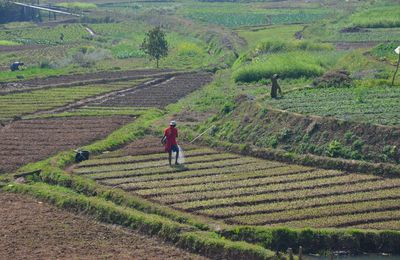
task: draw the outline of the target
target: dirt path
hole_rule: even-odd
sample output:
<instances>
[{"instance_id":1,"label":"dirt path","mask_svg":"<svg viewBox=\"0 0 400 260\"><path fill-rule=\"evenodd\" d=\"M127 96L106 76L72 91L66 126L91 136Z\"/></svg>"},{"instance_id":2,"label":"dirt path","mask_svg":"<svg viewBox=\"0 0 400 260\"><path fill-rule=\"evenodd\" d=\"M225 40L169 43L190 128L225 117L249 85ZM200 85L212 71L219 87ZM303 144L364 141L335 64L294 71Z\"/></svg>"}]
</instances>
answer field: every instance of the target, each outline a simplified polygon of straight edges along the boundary
<instances>
[{"instance_id":1,"label":"dirt path","mask_svg":"<svg viewBox=\"0 0 400 260\"><path fill-rule=\"evenodd\" d=\"M172 259L206 259L199 256L191 254L167 244L155 238L148 237L127 229L99 223L85 216L77 216L71 213L58 209L51 205L23 195L0 192L0 203L1 207L0 218L1 227L0 232L0 259Z\"/></svg>"}]
</instances>

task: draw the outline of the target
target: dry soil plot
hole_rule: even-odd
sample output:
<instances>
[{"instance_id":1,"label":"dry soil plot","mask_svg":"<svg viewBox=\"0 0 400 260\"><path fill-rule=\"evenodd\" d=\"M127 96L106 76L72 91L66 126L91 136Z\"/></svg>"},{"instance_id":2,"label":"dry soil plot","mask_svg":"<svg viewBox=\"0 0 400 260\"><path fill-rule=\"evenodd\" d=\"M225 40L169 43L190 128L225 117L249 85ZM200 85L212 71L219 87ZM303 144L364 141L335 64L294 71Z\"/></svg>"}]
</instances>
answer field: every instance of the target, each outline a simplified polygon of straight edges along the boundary
<instances>
[{"instance_id":1,"label":"dry soil plot","mask_svg":"<svg viewBox=\"0 0 400 260\"><path fill-rule=\"evenodd\" d=\"M155 238L150 238L130 230L99 223L85 216L77 216L71 213L55 208L55 207L23 195L0 192L0 203L1 207L0 216L1 227L0 232L0 259L172 259L206 259L199 256L191 254L167 244Z\"/></svg>"},{"instance_id":2,"label":"dry soil plot","mask_svg":"<svg viewBox=\"0 0 400 260\"><path fill-rule=\"evenodd\" d=\"M177 75L166 81L160 84L127 92L122 95L114 97L114 98L101 101L94 104L96 106L122 106L145 107L159 107L161 108L176 102L187 95L194 91L211 82L212 78L212 74L208 73L191 73L185 74Z\"/></svg>"},{"instance_id":3,"label":"dry soil plot","mask_svg":"<svg viewBox=\"0 0 400 260\"><path fill-rule=\"evenodd\" d=\"M114 151L107 159L106 155L81 163L74 169L75 173L93 179L106 186L117 187L179 210L221 219L230 224L302 227L328 228L353 227L400 230L400 178L387 179L369 174L349 173L337 170L327 170L231 154L203 147L191 147L185 151L186 161L183 166L175 167L168 166L165 153L156 153L142 155L134 150L116 157ZM158 140L154 140L154 146L159 147ZM136 145L138 151L142 150L140 146ZM147 139L149 144L153 139ZM150 150L149 145L145 149Z\"/></svg>"},{"instance_id":4,"label":"dry soil plot","mask_svg":"<svg viewBox=\"0 0 400 260\"><path fill-rule=\"evenodd\" d=\"M0 128L0 172L11 171L27 163L43 159L60 151L73 148L77 148L90 143L95 140L103 138L126 123L132 121L133 117L85 117L83 118L75 117L65 118L23 120L14 122L4 127Z\"/></svg>"},{"instance_id":5,"label":"dry soil plot","mask_svg":"<svg viewBox=\"0 0 400 260\"><path fill-rule=\"evenodd\" d=\"M127 77L148 78L158 75L172 72L172 70L164 70L148 69L146 70L140 70L118 71L109 71L90 73L82 74L78 74L55 76L44 78L37 78L29 80L20 81L14 82L8 82L0 83L0 94L4 94L15 91L28 90L38 88L42 88L45 86L50 86L66 84L72 84L74 83L79 84L79 82L85 82L106 80L110 81L114 80L117 81Z\"/></svg>"}]
</instances>

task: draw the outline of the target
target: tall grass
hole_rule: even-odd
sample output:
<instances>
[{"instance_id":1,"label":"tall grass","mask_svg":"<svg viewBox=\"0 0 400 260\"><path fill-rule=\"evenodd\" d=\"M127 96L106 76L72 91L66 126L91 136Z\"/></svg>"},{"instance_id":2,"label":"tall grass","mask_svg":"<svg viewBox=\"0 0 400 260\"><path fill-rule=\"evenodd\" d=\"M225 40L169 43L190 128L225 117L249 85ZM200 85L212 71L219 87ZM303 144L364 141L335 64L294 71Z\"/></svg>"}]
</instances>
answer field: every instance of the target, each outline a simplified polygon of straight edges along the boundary
<instances>
[{"instance_id":1,"label":"tall grass","mask_svg":"<svg viewBox=\"0 0 400 260\"><path fill-rule=\"evenodd\" d=\"M277 73L283 78L307 78L322 75L324 71L324 67L329 63L329 58L323 55L304 51L299 52L294 52L280 53L269 55L264 55L253 60L250 64L239 67L233 74L233 77L236 82L253 82L270 78L273 74Z\"/></svg>"},{"instance_id":2,"label":"tall grass","mask_svg":"<svg viewBox=\"0 0 400 260\"><path fill-rule=\"evenodd\" d=\"M390 6L385 6L370 8L367 10L357 13L350 17L353 25L356 26L370 28L381 28L400 27L400 10L399 6L392 6L388 5Z\"/></svg>"},{"instance_id":3,"label":"tall grass","mask_svg":"<svg viewBox=\"0 0 400 260\"><path fill-rule=\"evenodd\" d=\"M6 46L10 46L21 45L20 43L12 41L6 40L0 40L0 45Z\"/></svg>"},{"instance_id":4,"label":"tall grass","mask_svg":"<svg viewBox=\"0 0 400 260\"><path fill-rule=\"evenodd\" d=\"M77 2L64 2L62 3L58 3L57 6L63 7L76 10L86 10L93 9L97 8L97 5L93 3Z\"/></svg>"}]
</instances>

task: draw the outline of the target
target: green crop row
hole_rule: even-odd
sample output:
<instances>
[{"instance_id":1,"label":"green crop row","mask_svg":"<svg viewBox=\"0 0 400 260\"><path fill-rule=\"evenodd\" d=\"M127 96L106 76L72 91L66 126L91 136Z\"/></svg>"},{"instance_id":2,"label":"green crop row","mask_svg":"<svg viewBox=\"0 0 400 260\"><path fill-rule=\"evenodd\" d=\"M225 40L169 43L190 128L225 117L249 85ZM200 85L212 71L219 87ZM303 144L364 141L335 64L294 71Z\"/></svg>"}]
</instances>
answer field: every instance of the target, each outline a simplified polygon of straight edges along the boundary
<instances>
[{"instance_id":1,"label":"green crop row","mask_svg":"<svg viewBox=\"0 0 400 260\"><path fill-rule=\"evenodd\" d=\"M263 172L250 172L244 173L238 169L238 171L234 172L227 172L223 173L216 171L212 171L208 170L204 171L191 171L181 172L170 174L151 175L149 176L138 177L134 182L142 182L169 181L174 180L178 181L180 178L184 181L188 179L196 178L196 179L200 178L205 177L205 178L214 176L217 179L213 180L217 182L229 177L228 175L234 178L241 178L237 176L246 176L246 178L252 178L260 176L264 176L266 174ZM235 168L241 167L244 168L250 165L242 165L238 166L235 166ZM271 165L268 169L277 168L279 167ZM125 187L122 184L121 187ZM136 191L140 193L140 190ZM131 184L127 184L128 186ZM154 190L154 188L151 189ZM283 166L278 166L281 167Z\"/></svg>"},{"instance_id":2,"label":"green crop row","mask_svg":"<svg viewBox=\"0 0 400 260\"><path fill-rule=\"evenodd\" d=\"M229 189L229 183L216 184L211 187L206 187L209 185L203 185L201 189L200 186L190 187L189 193L184 187L174 189L174 194L161 196L158 200L167 203L175 203L197 201L204 201L216 199L242 198L250 197L259 195L260 196L273 192L281 194L297 190L304 190L317 188L321 188L329 186L336 186L348 182L353 182L376 180L376 178L371 178L367 176L350 176L342 174L339 172L326 172L325 174L319 175L315 173L316 176L311 176L308 178L301 179L301 176L297 178L294 176L290 179L284 177L275 181L261 183L259 184L253 181L247 181L242 185L238 184L234 185L236 189ZM214 187L218 185L218 189Z\"/></svg>"},{"instance_id":3,"label":"green crop row","mask_svg":"<svg viewBox=\"0 0 400 260\"><path fill-rule=\"evenodd\" d=\"M360 120L374 123L385 124L399 124L398 115L400 111L397 102L400 97L400 88L392 87L377 87L370 88L365 87L351 88L336 88L308 89L288 93L283 99L277 100L269 100L268 103L277 108L298 113L325 116L334 116L338 118L349 120ZM308 105L311 101L313 105ZM365 116L364 120L361 118Z\"/></svg>"},{"instance_id":4,"label":"green crop row","mask_svg":"<svg viewBox=\"0 0 400 260\"><path fill-rule=\"evenodd\" d=\"M295 178L303 178L306 174L314 176L313 173L302 174L306 170L302 167L298 167L303 169L303 170L296 169L296 167L290 166L288 167L273 168L273 174L269 174L269 171L257 172L242 172L234 174L226 174L206 176L196 176L192 177L167 180L160 182L158 180L154 181L147 181L141 182L139 181L119 186L122 188L139 190L146 189L162 188L173 187L180 187L182 186L187 187L192 186L213 184L222 183L226 183L233 184L233 188L235 183L243 181L247 183L252 181L257 182L261 184L268 180L272 182L278 182L287 179L293 178L292 176L296 176ZM281 177L270 176L275 174Z\"/></svg>"},{"instance_id":5,"label":"green crop row","mask_svg":"<svg viewBox=\"0 0 400 260\"><path fill-rule=\"evenodd\" d=\"M68 104L88 97L126 88L128 86L120 85L110 85L94 85L71 87L55 88L42 90L38 90L27 93L17 93L0 96L0 111L9 111L2 115L2 119L8 119L37 111L49 109Z\"/></svg>"},{"instance_id":6,"label":"green crop row","mask_svg":"<svg viewBox=\"0 0 400 260\"><path fill-rule=\"evenodd\" d=\"M317 228L340 227L351 227L355 225L371 223L385 221L390 220L398 220L400 217L400 210L391 210L375 212L362 213L349 215L339 216L332 216L310 219L295 221L290 221L285 223L286 226L295 227L313 227ZM283 224L273 224L274 226L278 225L280 226Z\"/></svg>"},{"instance_id":7,"label":"green crop row","mask_svg":"<svg viewBox=\"0 0 400 260\"><path fill-rule=\"evenodd\" d=\"M157 161L135 162L134 163L114 164L87 167L76 169L74 172L81 174L96 173L110 172L117 171L133 171L141 169L151 168L163 166L166 166L167 164L166 160L159 160ZM191 155L189 161L188 159L184 166L190 165L196 163L205 163L215 161L219 161L233 159L238 159L239 157L238 155L230 154L218 154L211 155ZM165 153L163 157L165 159Z\"/></svg>"},{"instance_id":8,"label":"green crop row","mask_svg":"<svg viewBox=\"0 0 400 260\"><path fill-rule=\"evenodd\" d=\"M85 36L90 36L89 32L87 32L83 26L78 24L65 24L63 25L59 25L51 28L45 27L35 27L28 29L30 30L24 29L0 30L0 39L11 40L22 43L27 44L49 44L66 43L70 43L83 42Z\"/></svg>"},{"instance_id":9,"label":"green crop row","mask_svg":"<svg viewBox=\"0 0 400 260\"><path fill-rule=\"evenodd\" d=\"M177 179L181 179L193 177L208 176L225 175L241 173L247 170L249 174L254 173L273 168L283 167L283 165L278 163L272 164L267 165L262 163L252 163L249 164L219 168L206 169L200 170L179 172L170 174L143 176L129 180L133 182L137 180L138 181L159 181ZM172 194L173 192L164 191L164 189L160 189L154 188L155 189L138 190L134 192L144 196L156 196ZM121 185L122 188L125 185Z\"/></svg>"},{"instance_id":10,"label":"green crop row","mask_svg":"<svg viewBox=\"0 0 400 260\"><path fill-rule=\"evenodd\" d=\"M236 216L250 216L253 214L269 213L278 212L282 212L290 210L312 208L321 206L345 204L358 202L382 200L386 199L399 198L400 196L394 194L399 194L400 189L396 188L391 189L372 191L341 195L335 195L318 198L299 199L299 200L277 202L271 203L266 203L251 205L228 207L208 209L198 211L198 213L217 218L228 218Z\"/></svg>"},{"instance_id":11,"label":"green crop row","mask_svg":"<svg viewBox=\"0 0 400 260\"><path fill-rule=\"evenodd\" d=\"M219 198L202 201L194 201L174 204L173 207L189 210L197 210L209 208L215 208L227 206L235 206L278 201L288 201L303 198L313 198L344 194L350 194L363 191L369 191L379 189L386 189L400 186L400 182L396 180L384 180L370 179L352 182L347 175L343 177L341 177L312 181L307 188L308 189L302 188L307 184L303 183L294 184L300 186L298 190L294 190L288 185L277 186L276 190L271 188L268 193L256 195L251 195L226 198ZM349 183L353 184L351 186L345 185ZM278 191L284 189L283 193Z\"/></svg>"},{"instance_id":12,"label":"green crop row","mask_svg":"<svg viewBox=\"0 0 400 260\"><path fill-rule=\"evenodd\" d=\"M171 189L170 194L174 197L179 196L182 192L182 199L183 201L187 201L186 195L192 197L196 195L190 193L202 193L206 192L207 195L220 192L229 197L228 193L235 191L242 192L242 191L246 193L246 188L252 188L256 191L262 187L275 187L278 185L282 184L290 185L290 183L296 183L305 181L309 182L313 180L324 179L335 177L344 176L344 172L334 171L314 171L288 170L284 168L278 168L276 169L271 169L277 171L276 176L271 176L263 172L255 172L251 174L246 179L246 174L242 175L239 175L235 178L230 179L222 178L224 181L219 182L217 181L211 181L207 183L196 184L188 186L177 187L173 187L173 193ZM235 190L229 191L231 187L236 189ZM182 200L177 197L178 201ZM184 193L188 193L190 194L183 194ZM230 196L235 196L231 194Z\"/></svg>"},{"instance_id":13,"label":"green crop row","mask_svg":"<svg viewBox=\"0 0 400 260\"><path fill-rule=\"evenodd\" d=\"M375 201L359 202L341 205L332 205L317 207L303 209L287 210L283 212L248 215L234 217L227 219L231 223L237 223L247 225L264 225L275 224L286 225L287 222L299 221L303 221L307 222L311 219L323 217L330 217L345 216L370 212L392 210L399 211L400 199L392 199L384 200Z\"/></svg>"},{"instance_id":14,"label":"green crop row","mask_svg":"<svg viewBox=\"0 0 400 260\"><path fill-rule=\"evenodd\" d=\"M119 184L127 182L121 178L128 177L133 177L138 176L158 174L167 173L172 173L178 171L185 171L205 169L232 166L240 165L254 162L256 161L250 158L246 160L232 159L223 160L218 162L196 163L189 166L182 166L173 168L169 166L155 167L130 171L118 171L107 173L91 174L90 177L97 180L106 179L110 179L114 178L117 180L109 180L109 184Z\"/></svg>"},{"instance_id":15,"label":"green crop row","mask_svg":"<svg viewBox=\"0 0 400 260\"><path fill-rule=\"evenodd\" d=\"M366 10L353 14L350 18L354 26L364 27L371 28L379 28L396 27L400 27L400 9L393 6L387 5L389 6L370 7Z\"/></svg>"},{"instance_id":16,"label":"green crop row","mask_svg":"<svg viewBox=\"0 0 400 260\"><path fill-rule=\"evenodd\" d=\"M93 167L91 166L103 165L129 163L137 163L151 161L157 161L165 157L165 153L159 153L155 154L144 155L134 156L127 156L109 157L109 154L105 154L100 158L95 157L92 159L82 162L78 166L78 168ZM185 154L189 156L195 156L210 155L217 154L217 151L207 148L196 148L189 151L185 150Z\"/></svg>"},{"instance_id":17,"label":"green crop row","mask_svg":"<svg viewBox=\"0 0 400 260\"><path fill-rule=\"evenodd\" d=\"M24 117L24 119L48 118L57 117L65 117L86 116L139 116L146 112L145 111L144 109L138 109L129 107L116 109L114 108L110 108L100 109L97 107L90 108L82 107L84 108L73 109L67 112L66 112L51 114L36 115L28 116Z\"/></svg>"},{"instance_id":18,"label":"green crop row","mask_svg":"<svg viewBox=\"0 0 400 260\"><path fill-rule=\"evenodd\" d=\"M266 165L261 163L246 163L246 164L226 166L222 168L208 168L196 170L189 171L185 171L179 170L179 168L175 170L175 173L171 172L166 172L162 173L138 175L137 176L122 178L126 180L122 182L124 182L129 183L138 179L139 178L145 178L147 177L152 178L153 175L155 179L161 178L162 180L162 176L166 176L168 179L168 176L172 176L172 174L179 174L183 175L187 174L190 176L194 175L194 176L198 175L202 176L203 175L207 176L208 175L218 174L225 173L225 174L241 172L242 171L247 169L245 168L251 167L255 169L267 169L271 167L266 167ZM117 174L117 171L112 174Z\"/></svg>"},{"instance_id":19,"label":"green crop row","mask_svg":"<svg viewBox=\"0 0 400 260\"><path fill-rule=\"evenodd\" d=\"M298 11L293 9L283 10L279 12L270 12L266 11L265 13L255 12L227 12L227 10L222 10L217 13L215 9L198 9L186 15L188 18L208 23L220 25L227 27L235 28L243 26L270 25L281 24L287 24L310 23L319 20L327 15L326 13L309 11L304 10Z\"/></svg>"},{"instance_id":20,"label":"green crop row","mask_svg":"<svg viewBox=\"0 0 400 260\"><path fill-rule=\"evenodd\" d=\"M364 224L354 225L354 228L368 229L381 230L400 230L400 220L394 220L392 221L384 221L372 223L368 223Z\"/></svg>"},{"instance_id":21,"label":"green crop row","mask_svg":"<svg viewBox=\"0 0 400 260\"><path fill-rule=\"evenodd\" d=\"M188 171L180 172L169 174L149 175L137 177L134 182L138 181L139 182L148 182L161 181L174 180L191 178L211 176L220 176L221 174L226 175L230 174L234 175L237 173L241 172L251 165L255 164L249 164L247 165L243 165L231 167L224 167L224 172L217 171L221 168L215 169L209 169L192 171ZM280 166L269 165L264 168L268 169L278 167L282 167ZM227 171L231 169L233 171Z\"/></svg>"}]
</instances>

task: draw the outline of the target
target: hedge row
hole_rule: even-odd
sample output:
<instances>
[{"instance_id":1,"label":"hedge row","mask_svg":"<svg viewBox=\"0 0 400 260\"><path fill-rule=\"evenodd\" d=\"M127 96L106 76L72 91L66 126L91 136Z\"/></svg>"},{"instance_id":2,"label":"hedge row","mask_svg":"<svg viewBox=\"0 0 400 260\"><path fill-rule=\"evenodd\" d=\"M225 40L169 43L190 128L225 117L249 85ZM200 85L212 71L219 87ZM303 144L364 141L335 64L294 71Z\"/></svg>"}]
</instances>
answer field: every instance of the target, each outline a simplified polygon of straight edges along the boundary
<instances>
[{"instance_id":1,"label":"hedge row","mask_svg":"<svg viewBox=\"0 0 400 260\"><path fill-rule=\"evenodd\" d=\"M348 251L352 253L360 253L364 252L373 253L382 252L396 254L400 254L400 231L378 231L358 230L346 229L348 230L332 229L313 229L307 228L303 229L285 228L251 227L238 226L220 232L221 235L232 240L243 241L259 244L264 247L276 250L283 250L289 247L295 249L302 245L304 253L318 253L330 251Z\"/></svg>"},{"instance_id":2,"label":"hedge row","mask_svg":"<svg viewBox=\"0 0 400 260\"><path fill-rule=\"evenodd\" d=\"M46 200L62 208L78 212L83 212L93 216L100 221L108 223L116 224L138 230L143 233L150 235L156 235L163 239L189 251L207 256L213 259L252 259L256 260L261 259L276 259L275 253L260 246L241 241L238 242L225 239L213 232L199 231L194 227L178 223L158 215L149 214L130 208L123 207L98 197L89 197L60 186L53 186L43 183L34 183L30 184L9 184L3 190L11 192L27 193L41 199ZM285 256L279 259L287 259Z\"/></svg>"}]
</instances>

